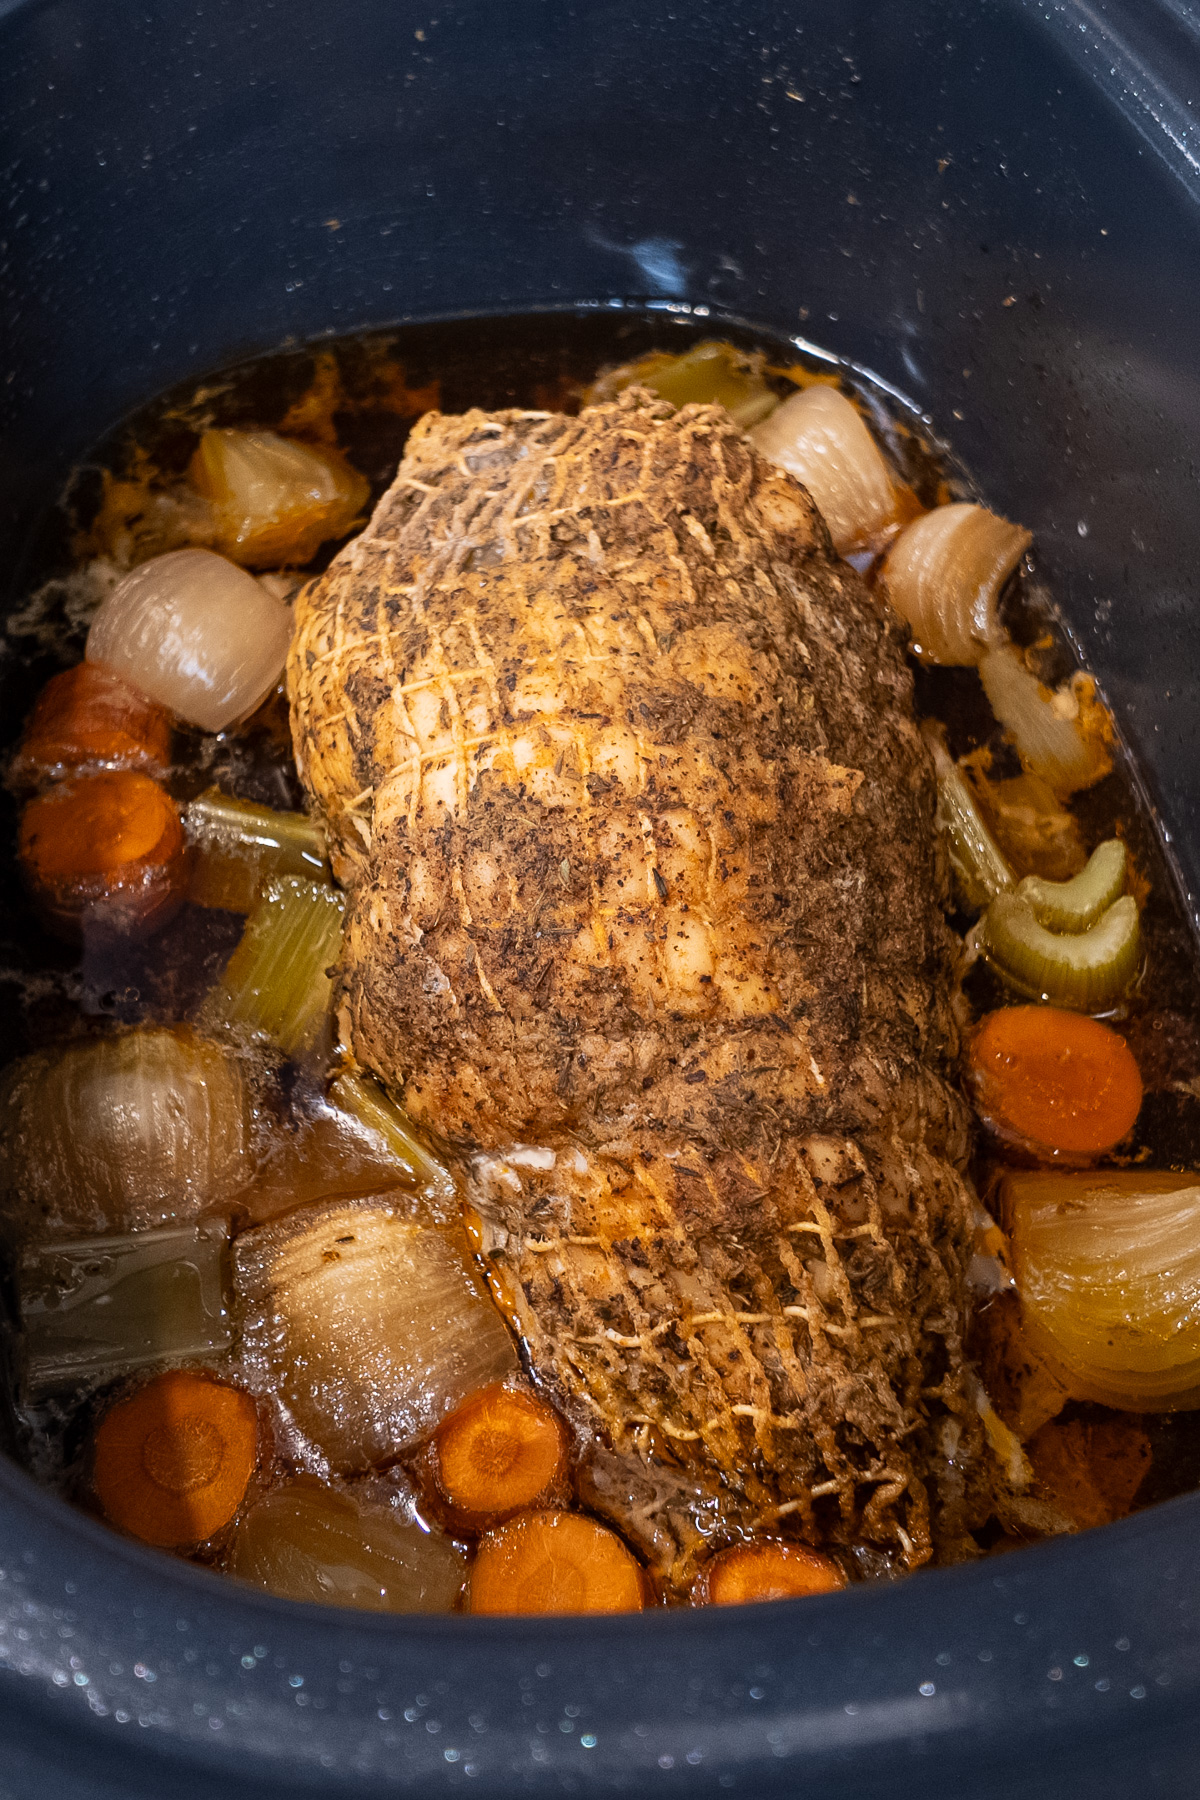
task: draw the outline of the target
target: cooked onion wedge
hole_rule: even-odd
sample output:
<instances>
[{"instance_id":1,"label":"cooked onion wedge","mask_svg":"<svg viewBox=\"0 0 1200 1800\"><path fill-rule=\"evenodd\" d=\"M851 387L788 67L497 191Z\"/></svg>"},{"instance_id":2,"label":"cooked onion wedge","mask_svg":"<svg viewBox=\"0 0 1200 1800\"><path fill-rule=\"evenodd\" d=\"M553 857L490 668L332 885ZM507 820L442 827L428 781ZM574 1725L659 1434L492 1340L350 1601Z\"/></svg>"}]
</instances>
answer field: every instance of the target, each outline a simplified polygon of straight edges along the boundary
<instances>
[{"instance_id":1,"label":"cooked onion wedge","mask_svg":"<svg viewBox=\"0 0 1200 1800\"><path fill-rule=\"evenodd\" d=\"M980 677L994 714L1011 736L1023 762L1046 782L1057 796L1064 797L1094 784L1111 770L1111 724L1102 705L1096 699L1092 678L1078 675L1054 692L1039 682L1011 643L994 647L979 662Z\"/></svg>"},{"instance_id":2,"label":"cooked onion wedge","mask_svg":"<svg viewBox=\"0 0 1200 1800\"><path fill-rule=\"evenodd\" d=\"M201 548L174 551L141 564L114 587L93 618L87 642L87 661L103 664L173 714L206 732L221 732L256 709L281 676L291 634L291 615L287 607L232 561Z\"/></svg>"},{"instance_id":3,"label":"cooked onion wedge","mask_svg":"<svg viewBox=\"0 0 1200 1800\"><path fill-rule=\"evenodd\" d=\"M1159 1410L1200 1406L1200 1186L1189 1176L1138 1171L1102 1171L1095 1173L1010 1174L1002 1186L1002 1209L1009 1232L1026 1329L1036 1348L1059 1368L1075 1397L1130 1410Z\"/></svg>"},{"instance_id":4,"label":"cooked onion wedge","mask_svg":"<svg viewBox=\"0 0 1200 1800\"><path fill-rule=\"evenodd\" d=\"M191 1220L224 1204L250 1177L250 1094L240 1058L188 1029L145 1027L33 1053L7 1070L0 1105L0 1185L20 1201L8 1214L23 1236L39 1236L47 1225L60 1233L117 1232Z\"/></svg>"},{"instance_id":5,"label":"cooked onion wedge","mask_svg":"<svg viewBox=\"0 0 1200 1800\"><path fill-rule=\"evenodd\" d=\"M440 1533L431 1532L382 1505L360 1498L355 1492L300 1477L257 1502L239 1522L228 1565L232 1574L283 1598L395 1613L450 1612L465 1581L466 1563L462 1551Z\"/></svg>"},{"instance_id":6,"label":"cooked onion wedge","mask_svg":"<svg viewBox=\"0 0 1200 1800\"><path fill-rule=\"evenodd\" d=\"M972 503L955 503L934 509L907 525L889 551L881 573L881 582L893 607L908 621L913 633L913 652L927 662L944 665L978 665L987 649L1004 635L995 615L999 594L1032 540L1029 532Z\"/></svg>"},{"instance_id":7,"label":"cooked onion wedge","mask_svg":"<svg viewBox=\"0 0 1200 1800\"><path fill-rule=\"evenodd\" d=\"M467 1267L461 1234L421 1223L403 1207L376 1200L311 1208L245 1234L235 1244L236 1280L245 1311L244 1340L258 1380L279 1392L297 1426L340 1473L361 1472L408 1449L475 1389L502 1379L517 1367L513 1344L497 1311L478 1289Z\"/></svg>"},{"instance_id":8,"label":"cooked onion wedge","mask_svg":"<svg viewBox=\"0 0 1200 1800\"><path fill-rule=\"evenodd\" d=\"M716 340L705 340L679 356L657 351L609 372L594 385L588 396L589 403L608 400L630 385L644 386L678 408L688 404L721 404L743 428L761 420L779 404L776 396L763 378L763 354L740 352L733 345Z\"/></svg>"},{"instance_id":9,"label":"cooked onion wedge","mask_svg":"<svg viewBox=\"0 0 1200 1800\"><path fill-rule=\"evenodd\" d=\"M1029 900L1004 893L991 902L978 927L980 947L1005 979L1021 993L1082 1012L1099 1013L1111 1006L1128 990L1138 972L1142 955L1137 903L1128 895L1115 902L1088 931L1072 935L1058 935L1040 924Z\"/></svg>"},{"instance_id":10,"label":"cooked onion wedge","mask_svg":"<svg viewBox=\"0 0 1200 1800\"><path fill-rule=\"evenodd\" d=\"M866 424L848 399L831 386L815 385L791 396L750 434L762 455L797 478L807 488L825 520L836 549L843 555L867 541L894 517L897 497L888 467Z\"/></svg>"},{"instance_id":11,"label":"cooked onion wedge","mask_svg":"<svg viewBox=\"0 0 1200 1800\"><path fill-rule=\"evenodd\" d=\"M265 431L251 432L227 429L204 431L189 472L193 485L212 507L219 550L245 567L267 568L308 563L325 540L345 535L369 498L369 483L335 450L315 447Z\"/></svg>"}]
</instances>

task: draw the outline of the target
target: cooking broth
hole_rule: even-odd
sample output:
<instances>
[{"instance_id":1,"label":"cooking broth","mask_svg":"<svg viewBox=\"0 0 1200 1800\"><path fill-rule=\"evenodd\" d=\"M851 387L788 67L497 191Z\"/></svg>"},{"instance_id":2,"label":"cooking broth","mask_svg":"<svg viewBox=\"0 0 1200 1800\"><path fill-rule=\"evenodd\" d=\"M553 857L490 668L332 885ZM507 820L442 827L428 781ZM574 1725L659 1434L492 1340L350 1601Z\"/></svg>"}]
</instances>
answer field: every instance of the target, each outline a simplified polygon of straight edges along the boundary
<instances>
[{"instance_id":1,"label":"cooking broth","mask_svg":"<svg viewBox=\"0 0 1200 1800\"><path fill-rule=\"evenodd\" d=\"M646 1574L643 1546L602 1527L604 1466L528 1382L529 1347L514 1347L484 1282L477 1221L463 1217L438 1155L352 1067L326 1092L331 1026L281 999L269 1048L257 1028L262 976L251 938L293 920L288 958L322 971L330 956L304 908L334 905L320 842L260 865L236 911L219 884L200 893L194 868L171 916L154 932L86 929L81 949L52 934L13 857L4 860L0 1004L11 1060L9 1130L11 1436L16 1454L47 1484L137 1536L288 1595L408 1611L453 1608L482 1533L490 1592L523 1582L536 1609L540 1562L558 1544L583 1572L572 1611L685 1599L687 1589ZM412 326L264 356L157 399L95 450L35 548L27 599L10 618L2 695L14 734L42 684L83 657L91 615L125 570L199 541L189 495L201 433L273 432L343 458L370 486L367 514L392 481L410 428L422 412L515 407L576 413L601 372L665 350L676 356L715 337L710 320L602 310ZM1127 857L1115 893L1135 898L1142 936L1137 981L1084 1009L1120 1031L1145 1088L1131 1128L1081 1159L1097 1170L1187 1172L1200 1163L1200 1013L1193 931L1138 780L1074 671L1032 548L1001 587L996 628L1043 684L1098 733L1086 749L1111 760L1111 771L1065 794L1036 779L995 716L976 669L914 661L918 717L943 728L944 749L1016 877L1069 880L1096 846L1119 840ZM972 1527L979 1552L1105 1521L1200 1484L1200 1436L1195 1411L1104 1406L1024 1327L1001 1236L981 1212L972 1339L990 1442L1024 1497ZM976 496L949 453L895 396L830 359L722 322L719 338L759 357L747 402L751 411L823 384L851 395L885 453L900 501L894 522L848 554L876 584L899 525ZM784 1506L772 1533L707 1529L715 1550L693 1583L696 1602L812 1592L904 1566L887 1548L821 1537L822 1511ZM211 791L279 813L304 812L283 692L276 688L243 724L211 734L177 724L166 790L191 822L194 855L210 856L196 823ZM197 1115L115 1143L130 1176L117 1199L62 1138L100 1129L88 1106L137 1112L154 1080L113 1027L154 1027L153 1056L181 1058L181 1081L224 1096L222 1123ZM965 905L961 888L950 923L968 944L960 1001L967 1026L1021 1000L1000 947L985 953L989 907ZM986 1207L1004 1208L1004 1175L1062 1160L1019 1131L980 1130L969 1172ZM281 605L332 561L346 531L299 566L255 564ZM483 1503L466 1504L448 1469L477 1469L485 1441L500 1461ZM330 1360L340 1329L378 1378L370 1393ZM358 1324L319 1331L358 1281L371 1292ZM204 1073L187 1021L236 1046ZM658 1440L647 1450L689 1476L689 1452ZM12 842L29 788L2 800ZM191 1406L190 1437L170 1437L171 1408Z\"/></svg>"}]
</instances>

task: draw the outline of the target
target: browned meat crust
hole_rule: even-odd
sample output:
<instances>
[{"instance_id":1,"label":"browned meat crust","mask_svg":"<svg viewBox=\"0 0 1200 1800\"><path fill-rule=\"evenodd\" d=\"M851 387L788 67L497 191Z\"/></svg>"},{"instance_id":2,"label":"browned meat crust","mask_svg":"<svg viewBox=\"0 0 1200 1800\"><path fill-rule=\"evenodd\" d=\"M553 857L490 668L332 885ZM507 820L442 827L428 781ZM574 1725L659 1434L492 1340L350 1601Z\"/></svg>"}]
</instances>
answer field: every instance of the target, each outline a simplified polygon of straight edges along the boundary
<instances>
[{"instance_id":1,"label":"browned meat crust","mask_svg":"<svg viewBox=\"0 0 1200 1800\"><path fill-rule=\"evenodd\" d=\"M832 549L805 490L763 461L720 408L672 409L636 391L578 417L522 412L425 417L369 527L302 596L289 673L297 762L331 829L337 870L352 892L341 995L352 1047L427 1124L468 1154L490 1272L523 1331L535 1371L613 1450L590 1479L593 1501L638 1528L656 1566L681 1583L710 1531L781 1522L819 1542L892 1548L910 1565L963 1539L962 1469L979 1440L961 1350L969 1227L964 1109L946 1080L955 1051L934 826L935 782L915 724L899 628Z\"/></svg>"}]
</instances>

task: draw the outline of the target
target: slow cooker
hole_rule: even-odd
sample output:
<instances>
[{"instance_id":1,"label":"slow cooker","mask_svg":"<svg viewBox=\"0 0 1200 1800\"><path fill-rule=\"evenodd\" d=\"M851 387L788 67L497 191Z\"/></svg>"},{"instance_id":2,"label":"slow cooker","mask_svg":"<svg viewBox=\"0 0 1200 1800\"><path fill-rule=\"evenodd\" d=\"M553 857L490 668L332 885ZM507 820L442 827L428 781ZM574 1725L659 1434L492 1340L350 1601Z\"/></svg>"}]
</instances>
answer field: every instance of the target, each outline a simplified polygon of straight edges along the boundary
<instances>
[{"instance_id":1,"label":"slow cooker","mask_svg":"<svg viewBox=\"0 0 1200 1800\"><path fill-rule=\"evenodd\" d=\"M674 319L730 321L820 344L893 387L941 432L994 505L1031 526L1067 624L1116 712L1188 891L1200 888L1200 482L1200 126L1200 15L1184 0L351 0L0 0L0 594L18 600L39 521L77 457L141 400L241 355L391 321L626 306ZM551 1621L386 1618L287 1605L136 1547L70 1510L0 1457L0 1798L86 1800L483 1794L1010 1796L1190 1795L1200 1735L1200 1494L1098 1532L842 1596L726 1612Z\"/></svg>"}]
</instances>

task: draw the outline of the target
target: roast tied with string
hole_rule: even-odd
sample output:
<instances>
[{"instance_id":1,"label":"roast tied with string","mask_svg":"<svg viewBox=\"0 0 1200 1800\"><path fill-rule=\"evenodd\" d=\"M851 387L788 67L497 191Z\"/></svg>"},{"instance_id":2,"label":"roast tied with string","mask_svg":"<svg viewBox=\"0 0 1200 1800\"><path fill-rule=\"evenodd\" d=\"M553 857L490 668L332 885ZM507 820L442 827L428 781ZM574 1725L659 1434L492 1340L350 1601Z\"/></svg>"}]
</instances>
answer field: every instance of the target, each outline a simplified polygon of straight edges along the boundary
<instances>
[{"instance_id":1,"label":"roast tied with string","mask_svg":"<svg viewBox=\"0 0 1200 1800\"><path fill-rule=\"evenodd\" d=\"M764 459L721 407L669 405L636 388L577 417L535 411L424 417L368 527L299 598L288 674L296 757L349 897L339 988L342 1028L356 1056L463 1158L478 1241L497 1297L524 1337L534 1375L595 1445L583 1488L679 1590L714 1534L775 1528L874 1567L962 1554L979 1502L979 1423L962 1345L971 1227L966 1112L950 1082L957 1053L931 760L915 725L901 624L837 555L807 491Z\"/></svg>"}]
</instances>

